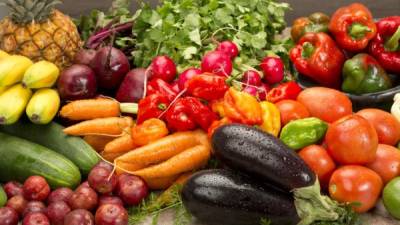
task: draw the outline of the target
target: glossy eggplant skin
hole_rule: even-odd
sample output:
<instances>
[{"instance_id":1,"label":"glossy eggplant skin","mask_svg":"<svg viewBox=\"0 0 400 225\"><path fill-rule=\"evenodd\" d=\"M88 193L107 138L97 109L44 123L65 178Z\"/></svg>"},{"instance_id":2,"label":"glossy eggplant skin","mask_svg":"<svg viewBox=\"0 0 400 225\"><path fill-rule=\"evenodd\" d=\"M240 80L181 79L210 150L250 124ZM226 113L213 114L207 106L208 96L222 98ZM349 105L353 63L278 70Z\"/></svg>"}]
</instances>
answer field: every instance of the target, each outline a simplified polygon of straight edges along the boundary
<instances>
[{"instance_id":1,"label":"glossy eggplant skin","mask_svg":"<svg viewBox=\"0 0 400 225\"><path fill-rule=\"evenodd\" d=\"M293 199L289 193L279 192L273 189L269 189L247 176L243 175L231 170L217 169L213 170L207 170L201 171L193 175L185 184L182 191L182 199L185 206L193 216L203 223L209 225L256 225L260 224L261 219L269 219L273 225L292 225L297 224L299 220L295 208Z\"/></svg>"},{"instance_id":2,"label":"glossy eggplant skin","mask_svg":"<svg viewBox=\"0 0 400 225\"><path fill-rule=\"evenodd\" d=\"M316 176L301 158L292 150L284 144L277 138L256 128L244 125L236 124L230 124L218 128L214 133L212 137L212 145L216 156L226 165L236 170L241 171L253 177L259 178L261 182L272 183L279 188L289 191L298 188L310 186L314 184L316 180Z\"/></svg>"}]
</instances>

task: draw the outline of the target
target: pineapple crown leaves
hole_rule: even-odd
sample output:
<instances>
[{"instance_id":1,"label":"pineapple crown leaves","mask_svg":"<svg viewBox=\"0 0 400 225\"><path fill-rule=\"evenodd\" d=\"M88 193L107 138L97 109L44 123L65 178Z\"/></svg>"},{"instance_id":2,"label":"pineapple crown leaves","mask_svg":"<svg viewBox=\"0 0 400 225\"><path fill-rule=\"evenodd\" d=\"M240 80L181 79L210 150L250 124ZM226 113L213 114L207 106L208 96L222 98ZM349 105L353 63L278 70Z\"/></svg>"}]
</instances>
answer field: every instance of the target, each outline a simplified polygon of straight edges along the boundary
<instances>
[{"instance_id":1,"label":"pineapple crown leaves","mask_svg":"<svg viewBox=\"0 0 400 225\"><path fill-rule=\"evenodd\" d=\"M26 24L34 22L44 22L50 17L52 12L56 5L63 3L59 0L6 0L6 4L10 10L10 16L13 21L18 24Z\"/></svg>"}]
</instances>

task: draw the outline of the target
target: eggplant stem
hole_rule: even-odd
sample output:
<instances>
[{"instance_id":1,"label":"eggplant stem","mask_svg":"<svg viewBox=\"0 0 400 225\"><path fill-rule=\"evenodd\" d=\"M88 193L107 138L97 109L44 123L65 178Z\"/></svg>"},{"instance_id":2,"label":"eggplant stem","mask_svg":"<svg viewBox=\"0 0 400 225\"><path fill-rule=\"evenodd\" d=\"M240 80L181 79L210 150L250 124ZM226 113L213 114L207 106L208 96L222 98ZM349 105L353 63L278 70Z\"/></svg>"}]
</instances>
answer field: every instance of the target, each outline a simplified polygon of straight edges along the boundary
<instances>
[{"instance_id":1,"label":"eggplant stem","mask_svg":"<svg viewBox=\"0 0 400 225\"><path fill-rule=\"evenodd\" d=\"M385 44L385 49L389 50L387 51L395 52L399 50L400 44L399 46L400 36L400 25L396 31Z\"/></svg>"}]
</instances>

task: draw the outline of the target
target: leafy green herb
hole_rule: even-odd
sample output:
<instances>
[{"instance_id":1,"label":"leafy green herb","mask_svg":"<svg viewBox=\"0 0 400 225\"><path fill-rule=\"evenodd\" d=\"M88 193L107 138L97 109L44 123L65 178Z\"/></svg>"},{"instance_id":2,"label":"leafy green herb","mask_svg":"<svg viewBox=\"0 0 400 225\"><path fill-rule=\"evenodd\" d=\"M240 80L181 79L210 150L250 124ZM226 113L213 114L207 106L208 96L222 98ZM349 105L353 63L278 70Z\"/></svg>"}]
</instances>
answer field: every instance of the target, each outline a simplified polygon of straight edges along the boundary
<instances>
[{"instance_id":1,"label":"leafy green herb","mask_svg":"<svg viewBox=\"0 0 400 225\"><path fill-rule=\"evenodd\" d=\"M133 38L136 45L132 54L134 58L134 64L139 67L147 67L156 55L167 55L172 57L181 70L191 66L198 66L202 56L206 52L215 49L217 41L230 40L234 41L240 48L240 56L235 60L236 71L241 71L244 65L255 67L264 56L275 47L275 36L285 28L284 13L290 8L287 3L276 2L275 0L226 0L222 1L214 0L164 0L161 6L154 10L147 5L143 5L141 13L134 23ZM128 47L123 43L120 47Z\"/></svg>"}]
</instances>

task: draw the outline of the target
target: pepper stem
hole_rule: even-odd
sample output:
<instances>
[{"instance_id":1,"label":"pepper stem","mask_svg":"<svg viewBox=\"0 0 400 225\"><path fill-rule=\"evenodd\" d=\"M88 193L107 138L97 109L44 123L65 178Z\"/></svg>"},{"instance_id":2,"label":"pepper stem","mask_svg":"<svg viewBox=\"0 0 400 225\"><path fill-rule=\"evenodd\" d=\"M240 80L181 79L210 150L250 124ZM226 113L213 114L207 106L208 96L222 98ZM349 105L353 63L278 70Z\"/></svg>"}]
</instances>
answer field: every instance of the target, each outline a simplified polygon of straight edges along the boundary
<instances>
[{"instance_id":1,"label":"pepper stem","mask_svg":"<svg viewBox=\"0 0 400 225\"><path fill-rule=\"evenodd\" d=\"M364 37L365 37L366 33L371 32L371 29L369 27L359 23L353 23L350 28L349 31L350 36L354 39L360 39Z\"/></svg>"},{"instance_id":2,"label":"pepper stem","mask_svg":"<svg viewBox=\"0 0 400 225\"><path fill-rule=\"evenodd\" d=\"M385 48L389 51L390 51L394 52L399 50L400 44L399 46L400 36L400 26L399 26L395 33L391 36L391 37L385 44Z\"/></svg>"},{"instance_id":3,"label":"pepper stem","mask_svg":"<svg viewBox=\"0 0 400 225\"><path fill-rule=\"evenodd\" d=\"M120 111L123 113L137 114L138 110L138 104L136 103L120 103Z\"/></svg>"},{"instance_id":4,"label":"pepper stem","mask_svg":"<svg viewBox=\"0 0 400 225\"><path fill-rule=\"evenodd\" d=\"M308 42L304 42L306 43L303 43L302 48L303 46L302 57L306 58L310 58L313 53L315 49L315 48L312 43Z\"/></svg>"}]
</instances>

